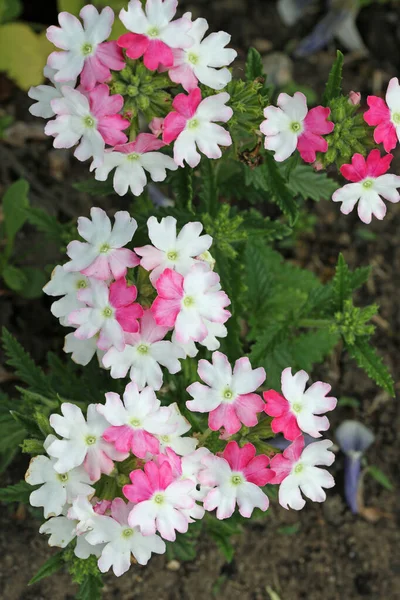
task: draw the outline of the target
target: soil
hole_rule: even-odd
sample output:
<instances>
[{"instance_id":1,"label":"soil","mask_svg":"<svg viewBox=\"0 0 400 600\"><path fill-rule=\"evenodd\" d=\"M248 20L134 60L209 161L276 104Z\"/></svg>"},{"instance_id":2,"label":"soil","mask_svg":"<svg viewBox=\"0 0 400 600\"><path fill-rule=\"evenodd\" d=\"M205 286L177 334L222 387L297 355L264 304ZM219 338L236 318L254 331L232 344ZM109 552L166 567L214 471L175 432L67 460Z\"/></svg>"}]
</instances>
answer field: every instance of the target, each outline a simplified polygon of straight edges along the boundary
<instances>
[{"instance_id":1,"label":"soil","mask_svg":"<svg viewBox=\"0 0 400 600\"><path fill-rule=\"evenodd\" d=\"M154 557L146 568L133 568L123 578L105 577L104 599L207 600L211 597L247 600L337 600L342 599L395 600L400 597L400 509L398 491L390 492L370 478L365 479L363 515L353 516L343 499L342 460L340 454L332 470L338 483L322 506L310 503L298 514L273 504L265 520L249 524L234 541L235 558L229 565L212 542L202 538L197 559L187 563L170 562L164 557ZM290 255L297 263L312 269L323 279L331 278L338 252L342 251L352 267L372 264L373 272L370 282L359 295L360 304L376 301L380 306L375 343L397 379L400 344L400 247L398 243L400 224L400 205L390 205L385 221L363 226L355 215L343 216L331 202L309 206L317 218L315 230L301 236ZM31 183L31 202L63 218L74 218L88 211L94 199L74 191L69 182L85 177L84 169L68 154L53 150L40 133L41 124L31 118L27 110L29 100L2 76L0 83L0 99L6 111L15 116L22 139L0 145L0 184L2 189L19 176L25 176ZM359 401L359 408L338 408L332 419L333 430L344 418L357 418L373 430L377 439L367 454L369 463L377 466L397 486L399 482L400 414L397 402L380 391L349 359L338 352L313 374L332 383L337 396L353 397ZM74 598L76 589L67 575L59 574L27 589L26 583L50 555L50 550L45 539L37 533L38 523L23 507L2 509L0 544L0 597L6 600L65 600ZM214 30L221 28L232 33L232 45L239 50L238 71L243 68L245 49L254 44L265 56L278 51L276 61L288 52L316 21L318 15L312 14L299 26L289 29L281 24L272 0L220 0L213 2L194 0L181 3L196 16L205 14ZM399 67L400 8L394 4L368 7L359 17L358 26L371 55L363 59L347 54L344 77L344 91L359 90L364 94L382 92L389 78L396 75ZM50 313L48 298L27 301L2 289L0 319L40 363L48 350L60 351L62 334ZM286 60L296 82L322 91L335 50L333 45L305 60ZM27 253L27 263L44 268L57 260L55 249L43 242L36 232L26 226L19 238L19 244ZM25 457L17 459L2 478L1 485L18 481L26 466ZM106 208L110 205L102 198L97 201Z\"/></svg>"}]
</instances>

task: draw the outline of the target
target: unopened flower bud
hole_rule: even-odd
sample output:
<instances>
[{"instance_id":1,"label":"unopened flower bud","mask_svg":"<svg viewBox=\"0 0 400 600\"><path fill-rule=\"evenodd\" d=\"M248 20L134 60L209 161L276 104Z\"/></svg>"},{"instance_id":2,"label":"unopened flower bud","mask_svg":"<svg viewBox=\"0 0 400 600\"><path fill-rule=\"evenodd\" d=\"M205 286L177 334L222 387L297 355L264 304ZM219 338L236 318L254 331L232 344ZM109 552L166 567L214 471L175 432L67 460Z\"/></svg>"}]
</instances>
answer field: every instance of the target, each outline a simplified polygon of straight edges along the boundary
<instances>
[{"instance_id":1,"label":"unopened flower bud","mask_svg":"<svg viewBox=\"0 0 400 600\"><path fill-rule=\"evenodd\" d=\"M357 106L360 104L361 98L361 94L362 93L358 92L351 91L349 94L349 103L355 106Z\"/></svg>"}]
</instances>

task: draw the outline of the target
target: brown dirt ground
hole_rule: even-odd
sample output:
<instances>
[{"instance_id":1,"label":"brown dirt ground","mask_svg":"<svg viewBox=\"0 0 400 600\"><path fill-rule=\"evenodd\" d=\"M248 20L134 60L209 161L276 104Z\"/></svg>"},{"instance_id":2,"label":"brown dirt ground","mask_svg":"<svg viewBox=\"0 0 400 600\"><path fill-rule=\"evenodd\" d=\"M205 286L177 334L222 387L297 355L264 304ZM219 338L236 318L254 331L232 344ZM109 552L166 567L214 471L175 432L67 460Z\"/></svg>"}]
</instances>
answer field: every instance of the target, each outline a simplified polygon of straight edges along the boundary
<instances>
[{"instance_id":1,"label":"brown dirt ground","mask_svg":"<svg viewBox=\"0 0 400 600\"><path fill-rule=\"evenodd\" d=\"M342 463L340 457L334 467L337 483L322 506L310 504L299 514L273 505L264 521L250 524L235 541L236 554L232 564L227 564L215 546L207 540L202 540L196 561L181 564L176 572L164 557L155 557L146 568L133 568L122 579L106 576L105 599L207 600L211 597L250 600L271 599L271 589L282 600L335 600L347 599L394 600L400 597L400 541L398 492L387 492L370 478L365 482L364 497L368 518L352 515L344 503L342 485ZM367 230L375 233L376 238L368 241L365 236L366 229L354 215L345 218L332 203L311 206L317 217L315 231L299 238L292 257L297 263L312 269L324 279L330 277L339 251L343 251L351 267L373 264L373 277L359 297L360 304L376 301L380 306L375 342L397 379L400 338L399 294L400 250L398 239L400 224L400 205L390 206L385 221L373 223ZM360 401L360 409L338 409L333 419L333 428L345 418L358 418L374 431L377 440L368 453L369 462L377 466L398 486L399 479L400 417L397 401L387 397L347 358L338 353L316 371L320 378L331 382L337 396L352 396ZM26 583L48 557L50 551L44 538L37 533L38 524L25 510L5 507L0 514L0 597L6 600L66 600L74 597L76 590L66 575L58 575L26 589ZM32 202L69 218L85 212L94 200L73 190L68 183L83 174L70 156L52 152L47 141L32 139L16 145L0 145L0 185L5 186L18 176L26 176L31 182ZM280 25L272 0L221 0L211 3L205 0L184 2L184 7L207 16L214 29L222 28L232 33L233 44L239 51L239 70L244 56L243 49L254 43L260 50L284 52L290 39L300 39L307 29L307 22L294 31ZM400 8L392 6L368 8L360 17L359 26L371 53L370 58L358 60L348 56L343 88L377 93L390 77L396 75L399 67ZM48 310L49 302L44 298L28 302L2 292L0 317L39 362L49 349L59 350L61 336ZM322 90L335 51L332 47L306 61L294 61L294 76L297 82ZM19 121L33 124L27 112L28 100L3 78L0 82L0 101ZM27 228L20 237L20 246L29 251L29 263L43 267L54 259L54 248L43 246L35 233ZM25 467L24 460L18 460L3 478L2 485L18 480ZM299 524L298 532L289 536L287 526Z\"/></svg>"}]
</instances>

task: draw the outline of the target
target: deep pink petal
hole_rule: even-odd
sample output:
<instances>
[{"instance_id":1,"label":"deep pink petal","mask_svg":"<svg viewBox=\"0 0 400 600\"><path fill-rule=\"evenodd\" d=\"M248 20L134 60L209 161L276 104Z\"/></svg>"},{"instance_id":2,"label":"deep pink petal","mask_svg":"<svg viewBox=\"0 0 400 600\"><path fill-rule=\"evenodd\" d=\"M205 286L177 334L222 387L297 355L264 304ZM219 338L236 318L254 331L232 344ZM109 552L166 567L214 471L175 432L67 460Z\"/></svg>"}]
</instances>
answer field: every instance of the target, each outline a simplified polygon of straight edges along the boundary
<instances>
[{"instance_id":1,"label":"deep pink petal","mask_svg":"<svg viewBox=\"0 0 400 600\"><path fill-rule=\"evenodd\" d=\"M287 412L278 417L274 418L271 423L271 428L274 433L282 432L286 440L294 441L301 433L301 431L297 424L297 420L295 416L291 411L287 411Z\"/></svg>"},{"instance_id":2,"label":"deep pink petal","mask_svg":"<svg viewBox=\"0 0 400 600\"><path fill-rule=\"evenodd\" d=\"M100 119L105 116L109 115L113 115L117 113L122 109L124 102L123 97L118 94L110 96L110 92L109 88L105 83L97 86L89 92L89 101L91 113L97 118Z\"/></svg>"},{"instance_id":3,"label":"deep pink petal","mask_svg":"<svg viewBox=\"0 0 400 600\"><path fill-rule=\"evenodd\" d=\"M115 315L116 319L124 331L130 333L137 333L139 330L139 324L138 319L142 316L144 311L140 304L136 303L123 307L117 309Z\"/></svg>"},{"instance_id":4,"label":"deep pink petal","mask_svg":"<svg viewBox=\"0 0 400 600\"><path fill-rule=\"evenodd\" d=\"M143 430L138 429L133 431L132 441L131 446L132 453L136 456L143 459L148 451L152 454L157 454L159 450L159 442L154 436Z\"/></svg>"},{"instance_id":5,"label":"deep pink petal","mask_svg":"<svg viewBox=\"0 0 400 600\"><path fill-rule=\"evenodd\" d=\"M365 158L361 154L355 153L352 158L352 164L346 164L341 167L340 170L343 176L347 179L352 182L358 182L364 179L367 175L367 171Z\"/></svg>"},{"instance_id":6,"label":"deep pink petal","mask_svg":"<svg viewBox=\"0 0 400 600\"><path fill-rule=\"evenodd\" d=\"M231 467L232 471L243 471L247 466L250 461L255 457L256 453L256 448L250 443L246 443L241 449L236 441L231 441L226 446L222 455L227 461Z\"/></svg>"},{"instance_id":7,"label":"deep pink petal","mask_svg":"<svg viewBox=\"0 0 400 600\"><path fill-rule=\"evenodd\" d=\"M382 143L386 152L390 152L392 150L397 146L398 140L395 126L390 122L382 122L375 128L374 133L374 140L377 144Z\"/></svg>"},{"instance_id":8,"label":"deep pink petal","mask_svg":"<svg viewBox=\"0 0 400 600\"><path fill-rule=\"evenodd\" d=\"M168 144L175 140L181 132L185 129L187 121L185 117L176 112L170 112L164 120L162 136L163 141Z\"/></svg>"},{"instance_id":9,"label":"deep pink petal","mask_svg":"<svg viewBox=\"0 0 400 600\"><path fill-rule=\"evenodd\" d=\"M117 451L125 453L130 451L131 447L131 443L133 431L129 426L125 425L123 426L112 426L108 428L104 431L103 436L104 440L110 443L114 444Z\"/></svg>"},{"instance_id":10,"label":"deep pink petal","mask_svg":"<svg viewBox=\"0 0 400 600\"><path fill-rule=\"evenodd\" d=\"M313 163L316 159L316 152L320 152L325 153L328 149L328 144L326 140L319 135L315 134L311 132L306 131L298 138L297 147L301 157L305 162L309 163Z\"/></svg>"},{"instance_id":11,"label":"deep pink petal","mask_svg":"<svg viewBox=\"0 0 400 600\"><path fill-rule=\"evenodd\" d=\"M131 480L132 484L125 485L122 490L127 499L134 503L142 502L149 499L153 495L154 489L146 473L140 469L131 472L129 476Z\"/></svg>"},{"instance_id":12,"label":"deep pink petal","mask_svg":"<svg viewBox=\"0 0 400 600\"><path fill-rule=\"evenodd\" d=\"M180 300L171 300L157 297L154 301L151 307L151 311L154 317L156 324L161 327L170 328L174 327L177 317L180 311Z\"/></svg>"},{"instance_id":13,"label":"deep pink petal","mask_svg":"<svg viewBox=\"0 0 400 600\"><path fill-rule=\"evenodd\" d=\"M140 133L134 141L122 145L118 145L114 147L114 151L126 154L134 153L134 152L142 154L147 152L154 151L158 150L166 145L163 141L159 140L155 135L147 133Z\"/></svg>"},{"instance_id":14,"label":"deep pink petal","mask_svg":"<svg viewBox=\"0 0 400 600\"><path fill-rule=\"evenodd\" d=\"M274 417L278 417L285 413L289 408L289 404L287 400L280 394L274 390L269 390L265 392L264 391L263 395L266 405L264 409L267 415Z\"/></svg>"},{"instance_id":15,"label":"deep pink petal","mask_svg":"<svg viewBox=\"0 0 400 600\"><path fill-rule=\"evenodd\" d=\"M136 59L141 57L146 51L149 46L150 42L149 38L146 36L129 32L120 36L117 42L118 46L126 49L126 53L129 58Z\"/></svg>"},{"instance_id":16,"label":"deep pink petal","mask_svg":"<svg viewBox=\"0 0 400 600\"><path fill-rule=\"evenodd\" d=\"M221 405L209 413L209 417L208 422L210 428L214 431L218 431L221 427L225 427L228 434L232 435L238 432L241 427L241 423L237 416L236 412L233 406L228 404L221 404Z\"/></svg>"},{"instance_id":17,"label":"deep pink petal","mask_svg":"<svg viewBox=\"0 0 400 600\"><path fill-rule=\"evenodd\" d=\"M182 275L171 269L167 268L164 271L157 280L156 285L157 293L162 297L168 299L181 300L184 294L183 287L183 283L184 279Z\"/></svg>"},{"instance_id":18,"label":"deep pink petal","mask_svg":"<svg viewBox=\"0 0 400 600\"><path fill-rule=\"evenodd\" d=\"M173 54L171 48L164 43L160 40L151 40L148 45L143 57L144 64L148 69L153 71L157 69L160 64L168 68L172 66L174 61Z\"/></svg>"},{"instance_id":19,"label":"deep pink petal","mask_svg":"<svg viewBox=\"0 0 400 600\"><path fill-rule=\"evenodd\" d=\"M305 446L305 441L303 435L299 435L293 442L293 443L284 450L283 455L284 457L292 462L297 462L300 458L302 453Z\"/></svg>"},{"instance_id":20,"label":"deep pink petal","mask_svg":"<svg viewBox=\"0 0 400 600\"><path fill-rule=\"evenodd\" d=\"M98 131L102 136L106 144L108 144L112 146L120 144L124 144L128 139L125 133L121 131L125 129L130 125L129 121L125 119L120 115L115 114L115 115L106 116L101 118L98 123Z\"/></svg>"},{"instance_id":21,"label":"deep pink petal","mask_svg":"<svg viewBox=\"0 0 400 600\"><path fill-rule=\"evenodd\" d=\"M111 305L117 308L127 306L135 301L137 297L137 289L134 285L128 286L125 278L121 276L121 278L111 284L109 290L109 300Z\"/></svg>"},{"instance_id":22,"label":"deep pink petal","mask_svg":"<svg viewBox=\"0 0 400 600\"><path fill-rule=\"evenodd\" d=\"M373 149L369 154L366 161L367 169L367 176L378 177L384 174L389 170L391 162L393 158L393 154L386 154L381 159L380 151L377 149Z\"/></svg>"},{"instance_id":23,"label":"deep pink petal","mask_svg":"<svg viewBox=\"0 0 400 600\"><path fill-rule=\"evenodd\" d=\"M250 393L248 394L243 394L238 396L234 403L234 406L237 416L244 425L251 427L257 424L258 420L257 413L264 411L265 405L261 397L258 394Z\"/></svg>"},{"instance_id":24,"label":"deep pink petal","mask_svg":"<svg viewBox=\"0 0 400 600\"><path fill-rule=\"evenodd\" d=\"M306 132L311 132L318 135L323 135L328 134L332 132L334 128L334 123L327 120L331 112L329 108L325 108L321 106L318 106L309 110L304 120L304 127Z\"/></svg>"},{"instance_id":25,"label":"deep pink petal","mask_svg":"<svg viewBox=\"0 0 400 600\"><path fill-rule=\"evenodd\" d=\"M125 66L125 62L122 50L118 45L116 41L107 41L99 44L96 51L96 55L103 64L110 69L117 71L122 70Z\"/></svg>"},{"instance_id":26,"label":"deep pink petal","mask_svg":"<svg viewBox=\"0 0 400 600\"><path fill-rule=\"evenodd\" d=\"M268 467L270 461L268 457L264 455L259 455L254 457L245 468L243 472L246 478L246 480L257 485L262 486L266 485L274 476L274 474Z\"/></svg>"},{"instance_id":27,"label":"deep pink petal","mask_svg":"<svg viewBox=\"0 0 400 600\"><path fill-rule=\"evenodd\" d=\"M364 119L368 125L373 126L379 125L381 123L390 123L390 110L386 103L383 99L376 96L367 96L367 103L370 108L364 114Z\"/></svg>"},{"instance_id":28,"label":"deep pink petal","mask_svg":"<svg viewBox=\"0 0 400 600\"><path fill-rule=\"evenodd\" d=\"M279 484L291 473L292 467L292 462L284 457L281 453L272 458L270 466L273 476L270 480L270 484Z\"/></svg>"},{"instance_id":29,"label":"deep pink petal","mask_svg":"<svg viewBox=\"0 0 400 600\"><path fill-rule=\"evenodd\" d=\"M96 53L95 55L88 57L85 61L82 71L80 75L80 81L83 88L87 91L93 90L98 82L103 83L110 78L110 69L102 63Z\"/></svg>"},{"instance_id":30,"label":"deep pink petal","mask_svg":"<svg viewBox=\"0 0 400 600\"><path fill-rule=\"evenodd\" d=\"M195 114L200 103L202 99L201 94L200 88L197 87L188 94L178 94L175 98L173 102L173 108L180 114L187 119L191 119Z\"/></svg>"}]
</instances>

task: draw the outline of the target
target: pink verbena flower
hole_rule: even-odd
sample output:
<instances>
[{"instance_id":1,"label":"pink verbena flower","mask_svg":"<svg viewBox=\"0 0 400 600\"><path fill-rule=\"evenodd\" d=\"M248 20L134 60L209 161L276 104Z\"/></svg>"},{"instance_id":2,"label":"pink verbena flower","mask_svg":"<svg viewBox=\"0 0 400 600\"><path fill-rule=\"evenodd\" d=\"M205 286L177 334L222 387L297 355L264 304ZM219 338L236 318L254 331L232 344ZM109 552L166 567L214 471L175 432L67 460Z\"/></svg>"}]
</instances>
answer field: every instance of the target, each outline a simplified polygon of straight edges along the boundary
<instances>
[{"instance_id":1,"label":"pink verbena flower","mask_svg":"<svg viewBox=\"0 0 400 600\"><path fill-rule=\"evenodd\" d=\"M150 280L154 286L161 273L167 268L172 269L185 276L192 266L198 262L197 256L208 250L212 243L212 237L208 235L201 235L204 226L199 222L191 222L184 224L178 235L176 230L177 220L171 216L163 217L160 222L153 216L148 219L147 224L149 237L152 244L135 248L135 252L141 257L140 263L143 268L151 272Z\"/></svg>"},{"instance_id":2,"label":"pink verbena flower","mask_svg":"<svg viewBox=\"0 0 400 600\"><path fill-rule=\"evenodd\" d=\"M223 155L219 146L229 146L233 143L229 132L213 121L227 122L232 117L233 111L226 103L230 98L229 94L223 92L202 100L200 88L196 88L187 95L179 93L175 98L172 105L175 110L167 115L164 121L163 141L168 144L175 140L174 149L174 161L183 168L185 160L193 168L199 164L201 157L197 151L196 147L209 158L216 159Z\"/></svg>"},{"instance_id":3,"label":"pink verbena flower","mask_svg":"<svg viewBox=\"0 0 400 600\"><path fill-rule=\"evenodd\" d=\"M130 190L136 196L141 194L147 182L146 171L148 171L152 180L158 182L163 180L167 177L166 169L175 171L178 167L170 156L155 151L167 145L152 134L144 133L138 135L135 141L115 146L112 151L106 151L101 166L95 162L91 165L91 170L95 169L95 180L106 181L111 171L115 168L113 183L114 188L118 195L123 196Z\"/></svg>"},{"instance_id":4,"label":"pink verbena flower","mask_svg":"<svg viewBox=\"0 0 400 600\"><path fill-rule=\"evenodd\" d=\"M62 403L61 408L62 415L54 414L50 416L50 424L56 432L63 439L56 439L47 447L47 452L50 456L58 459L53 466L57 473L63 474L83 464L92 481L96 481L100 478L101 473L110 474L114 467L114 460L121 461L127 458L128 454L119 452L101 437L108 425L107 421L97 412L95 404L89 404L87 411L86 421L80 408L70 403Z\"/></svg>"},{"instance_id":5,"label":"pink verbena flower","mask_svg":"<svg viewBox=\"0 0 400 600\"><path fill-rule=\"evenodd\" d=\"M174 427L173 432L167 435L158 436L160 444L160 453L166 453L168 449L172 449L177 454L181 456L185 456L194 452L199 440L194 437L185 436L183 435L191 430L191 424L180 412L179 408L176 402L169 405L170 413L168 424Z\"/></svg>"},{"instance_id":6,"label":"pink verbena flower","mask_svg":"<svg viewBox=\"0 0 400 600\"><path fill-rule=\"evenodd\" d=\"M59 17L60 27L52 26L47 29L47 39L63 51L50 54L48 61L49 66L57 70L54 78L56 82L65 82L76 78L80 75L82 87L86 90L92 90L97 83L103 83L109 80L111 76L110 69L118 71L124 68L125 64L122 52L115 41L103 42L109 37L114 20L114 14L111 8L106 7L99 13L93 5L86 5L79 13L84 23L84 27L76 17L66 12L60 12Z\"/></svg>"},{"instance_id":7,"label":"pink verbena flower","mask_svg":"<svg viewBox=\"0 0 400 600\"><path fill-rule=\"evenodd\" d=\"M154 117L150 123L149 124L149 128L153 135L157 136L155 137L159 137L162 135L164 127L164 118Z\"/></svg>"},{"instance_id":8,"label":"pink verbena flower","mask_svg":"<svg viewBox=\"0 0 400 600\"><path fill-rule=\"evenodd\" d=\"M106 405L97 404L97 409L111 425L103 432L103 438L108 442L112 443L119 452L131 452L139 458L144 458L147 452L154 454L159 453L159 443L155 435L169 434L174 428L167 423L170 415L169 407L162 407L152 388L148 387L139 392L138 387L133 381L126 386L123 396L123 402L118 394L111 392L105 394L106 400Z\"/></svg>"},{"instance_id":9,"label":"pink verbena flower","mask_svg":"<svg viewBox=\"0 0 400 600\"><path fill-rule=\"evenodd\" d=\"M287 368L282 372L281 381L283 396L273 390L268 390L262 394L266 403L264 411L270 416L274 417L271 423L271 428L274 433L282 432L286 439L293 441L300 435L302 431L313 437L321 437L321 431L326 431L330 425L327 417L316 416L332 410L336 407L337 398L327 396L331 389L331 385L321 382L316 382L305 391L305 387L309 377L305 371L300 371L292 375L291 368Z\"/></svg>"},{"instance_id":10,"label":"pink verbena flower","mask_svg":"<svg viewBox=\"0 0 400 600\"><path fill-rule=\"evenodd\" d=\"M192 24L190 19L182 18L172 21L177 9L178 0L147 0L144 10L140 0L131 0L128 5L128 10L122 9L119 16L122 22L131 33L124 34L118 40L118 45L126 49L126 53L129 58L136 59L142 56L145 66L150 70L156 70L159 66L172 67L173 63L173 54L171 48L187 48L193 44L193 40L188 34Z\"/></svg>"},{"instance_id":11,"label":"pink verbena flower","mask_svg":"<svg viewBox=\"0 0 400 600\"><path fill-rule=\"evenodd\" d=\"M233 372L231 366L226 356L219 352L213 352L212 357L212 364L205 360L200 360L198 364L198 373L200 377L207 385L196 382L190 385L187 390L194 400L187 401L186 405L188 409L195 412L210 412L208 423L211 430L216 431L223 426L230 435L238 432L243 424L249 427L257 425L257 413L262 412L265 406L261 397L254 393L266 378L265 371L262 367L252 370L249 358L245 357L236 360Z\"/></svg>"},{"instance_id":12,"label":"pink verbena flower","mask_svg":"<svg viewBox=\"0 0 400 600\"><path fill-rule=\"evenodd\" d=\"M208 333L204 319L214 322L225 323L231 315L225 308L231 303L228 297L220 288L219 275L211 271L204 264L200 263L193 265L185 277L170 269L166 269L157 280L156 285L158 296L153 303L151 309L157 324L164 327L175 327L176 338L179 343L186 343L191 340L200 341L206 338Z\"/></svg>"},{"instance_id":13,"label":"pink verbena flower","mask_svg":"<svg viewBox=\"0 0 400 600\"><path fill-rule=\"evenodd\" d=\"M398 140L400 140L400 87L398 78L392 78L389 83L386 94L386 103L382 98L375 96L368 96L367 101L370 108L364 114L364 120L371 126L376 126L374 133L374 139L377 144L382 143L386 152L389 152L396 147Z\"/></svg>"},{"instance_id":14,"label":"pink verbena flower","mask_svg":"<svg viewBox=\"0 0 400 600\"><path fill-rule=\"evenodd\" d=\"M335 191L332 197L333 202L343 202L340 209L343 214L349 214L358 202L358 214L363 223L370 224L373 214L377 219L382 220L386 213L386 206L381 197L392 203L399 203L400 196L397 190L400 186L400 176L386 173L394 156L390 154L381 157L379 149L371 150L366 160L361 154L355 154L352 158L352 163L344 165L340 169L343 176L352 182Z\"/></svg>"},{"instance_id":15,"label":"pink verbena flower","mask_svg":"<svg viewBox=\"0 0 400 600\"><path fill-rule=\"evenodd\" d=\"M57 117L46 124L45 133L55 137L53 144L55 148L70 148L74 146L80 141L79 145L73 154L78 160L83 161L93 157L97 164L102 164L105 144L124 144L128 139L122 131L129 126L129 121L124 119L119 113L123 106L124 101L121 95L109 95L109 87L105 84L101 84L92 90L87 96L68 86L61 86L63 98L56 98L51 101L51 106Z\"/></svg>"},{"instance_id":16,"label":"pink verbena flower","mask_svg":"<svg viewBox=\"0 0 400 600\"><path fill-rule=\"evenodd\" d=\"M304 436L299 436L293 443L284 450L283 454L275 455L271 461L271 469L276 473L270 484L280 484L279 493L279 503L286 509L290 507L295 510L299 510L304 507L305 501L300 492L315 502L322 502L327 498L323 488L330 488L334 486L334 480L331 474L324 469L320 469L315 465L323 465L330 466L334 461L335 455L327 449L333 445L331 441L327 440L311 443L304 449Z\"/></svg>"},{"instance_id":17,"label":"pink verbena flower","mask_svg":"<svg viewBox=\"0 0 400 600\"><path fill-rule=\"evenodd\" d=\"M205 468L198 473L198 480L202 485L212 487L204 499L204 507L208 512L217 509L216 517L221 520L231 517L235 509L236 503L238 504L240 513L243 517L250 518L254 509L259 508L263 511L267 511L269 504L268 496L259 488L272 480L274 473L268 468L269 458L264 455L256 456L256 449L252 444L246 443L241 449L236 442L232 441L228 443L221 457L209 453L201 460Z\"/></svg>"},{"instance_id":18,"label":"pink verbena flower","mask_svg":"<svg viewBox=\"0 0 400 600\"><path fill-rule=\"evenodd\" d=\"M158 467L154 462L147 462L144 466L144 471L139 469L131 472L130 477L132 484L123 486L123 494L135 505L131 511L128 520L131 527L138 526L144 536L153 535L158 530L162 537L170 541L175 541L176 537L175 531L185 534L188 529L188 518L183 514L182 509L191 509L195 502L190 494L196 485L190 480L175 481L171 467L167 462Z\"/></svg>"},{"instance_id":19,"label":"pink verbena flower","mask_svg":"<svg viewBox=\"0 0 400 600\"><path fill-rule=\"evenodd\" d=\"M138 320L143 314L143 310L140 304L134 302L137 296L137 290L135 286L127 286L126 279L122 278L112 283L108 289L107 284L101 281L93 280L92 287L78 292L78 298L87 306L74 311L69 315L69 323L79 326L73 334L79 339L88 339L98 334L97 347L102 350L107 350L113 346L121 352L125 347L124 332L137 332L139 328Z\"/></svg>"},{"instance_id":20,"label":"pink verbena flower","mask_svg":"<svg viewBox=\"0 0 400 600\"><path fill-rule=\"evenodd\" d=\"M260 128L261 132L265 134L265 148L275 152L274 159L280 163L290 157L297 148L304 162L313 163L316 159L316 152L326 152L328 148L328 143L321 135L332 133L335 124L327 120L330 114L330 109L319 106L308 111L306 97L302 92L296 92L293 97L285 93L280 94L277 101L278 107L269 106L264 109L266 120L261 123Z\"/></svg>"},{"instance_id":21,"label":"pink verbena flower","mask_svg":"<svg viewBox=\"0 0 400 600\"><path fill-rule=\"evenodd\" d=\"M174 62L168 73L172 81L176 83L181 83L185 90L189 92L197 87L199 81L213 89L221 91L232 79L231 73L226 67L233 62L237 55L237 51L224 47L230 42L231 37L228 33L221 31L211 34L204 38L205 33L208 29L208 23L204 18L199 18L194 21L190 30L190 35L193 39L193 43L188 49L177 49L173 51ZM191 13L186 13L184 17L191 18Z\"/></svg>"},{"instance_id":22,"label":"pink verbena flower","mask_svg":"<svg viewBox=\"0 0 400 600\"><path fill-rule=\"evenodd\" d=\"M78 232L82 238L86 240L86 243L75 240L68 244L67 253L70 259L63 267L65 271L80 272L89 277L106 281L112 278L118 279L126 275L128 267L134 267L138 265L140 260L133 251L123 247L130 242L137 228L137 224L127 211L117 211L114 217L115 221L113 228L109 218L103 209L96 207L92 207L90 212L91 220L85 217L78 217Z\"/></svg>"},{"instance_id":23,"label":"pink verbena flower","mask_svg":"<svg viewBox=\"0 0 400 600\"><path fill-rule=\"evenodd\" d=\"M110 370L111 377L116 378L126 377L129 371L129 376L137 385L139 389L143 389L147 384L155 390L159 390L162 386L163 378L161 366L165 366L172 375L181 370L179 359L184 358L184 352L176 344L164 339L169 329L157 325L150 310L145 310L141 319L139 332L131 334L125 334L125 340L126 344L124 350L120 352L115 348L111 348L103 358L103 365Z\"/></svg>"}]
</instances>

